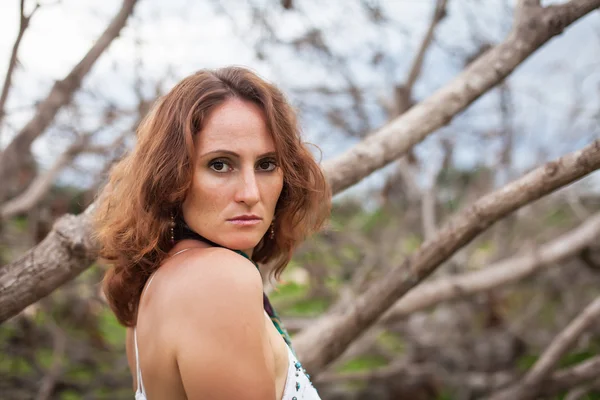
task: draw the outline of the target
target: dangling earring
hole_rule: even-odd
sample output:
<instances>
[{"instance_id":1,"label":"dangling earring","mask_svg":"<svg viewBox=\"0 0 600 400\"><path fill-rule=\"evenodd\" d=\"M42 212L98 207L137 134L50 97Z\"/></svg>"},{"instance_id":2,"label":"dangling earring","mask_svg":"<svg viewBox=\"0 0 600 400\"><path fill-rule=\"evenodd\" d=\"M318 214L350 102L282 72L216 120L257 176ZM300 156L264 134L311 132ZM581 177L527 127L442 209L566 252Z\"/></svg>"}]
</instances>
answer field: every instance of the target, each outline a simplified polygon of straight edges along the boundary
<instances>
[{"instance_id":1,"label":"dangling earring","mask_svg":"<svg viewBox=\"0 0 600 400\"><path fill-rule=\"evenodd\" d=\"M274 225L274 221L273 221L270 226L270 232L269 237L272 241L275 237L275 232Z\"/></svg>"},{"instance_id":2,"label":"dangling earring","mask_svg":"<svg viewBox=\"0 0 600 400\"><path fill-rule=\"evenodd\" d=\"M172 213L171 212L170 230L170 236L171 244L173 245L175 244L174 231L175 223L174 218L174 214Z\"/></svg>"}]
</instances>

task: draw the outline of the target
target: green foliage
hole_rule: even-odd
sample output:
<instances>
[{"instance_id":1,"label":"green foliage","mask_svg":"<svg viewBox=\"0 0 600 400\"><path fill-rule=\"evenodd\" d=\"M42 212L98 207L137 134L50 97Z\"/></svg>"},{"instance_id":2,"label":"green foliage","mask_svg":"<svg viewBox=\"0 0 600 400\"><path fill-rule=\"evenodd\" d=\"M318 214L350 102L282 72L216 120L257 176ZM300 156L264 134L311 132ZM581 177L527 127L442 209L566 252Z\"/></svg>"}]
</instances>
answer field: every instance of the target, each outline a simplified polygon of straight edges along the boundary
<instances>
[{"instance_id":1,"label":"green foliage","mask_svg":"<svg viewBox=\"0 0 600 400\"><path fill-rule=\"evenodd\" d=\"M291 316L317 316L325 311L329 306L329 302L327 299L319 298L313 299L303 299L294 303L294 304L289 307L280 313Z\"/></svg>"},{"instance_id":2,"label":"green foliage","mask_svg":"<svg viewBox=\"0 0 600 400\"><path fill-rule=\"evenodd\" d=\"M385 366L389 363L384 357L376 355L366 355L364 356L360 356L350 360L336 368L337 371L341 373L346 372L353 372L368 371L377 368Z\"/></svg>"},{"instance_id":3,"label":"green foliage","mask_svg":"<svg viewBox=\"0 0 600 400\"><path fill-rule=\"evenodd\" d=\"M119 324L117 319L110 309L105 308L98 314L99 323L99 327L103 337L110 345L114 349L124 349L125 328Z\"/></svg>"},{"instance_id":4,"label":"green foliage","mask_svg":"<svg viewBox=\"0 0 600 400\"><path fill-rule=\"evenodd\" d=\"M302 285L294 281L290 281L279 285L277 287L269 296L269 298L273 303L274 305L279 304L286 303L292 301L297 300L305 296L309 289L308 285Z\"/></svg>"},{"instance_id":5,"label":"green foliage","mask_svg":"<svg viewBox=\"0 0 600 400\"><path fill-rule=\"evenodd\" d=\"M66 390L61 392L60 395L60 400L80 400L81 396L79 393L73 390L68 389Z\"/></svg>"},{"instance_id":6,"label":"green foliage","mask_svg":"<svg viewBox=\"0 0 600 400\"><path fill-rule=\"evenodd\" d=\"M340 252L340 256L343 258L342 262L347 261L355 262L359 260L361 254L360 249L353 245L343 244L342 245Z\"/></svg>"},{"instance_id":7,"label":"green foliage","mask_svg":"<svg viewBox=\"0 0 600 400\"><path fill-rule=\"evenodd\" d=\"M41 348L36 350L36 358L38 362L43 368L48 369L49 369L52 364L54 356L52 350L47 348Z\"/></svg>"},{"instance_id":8,"label":"green foliage","mask_svg":"<svg viewBox=\"0 0 600 400\"><path fill-rule=\"evenodd\" d=\"M379 228L383 223L389 221L390 217L391 217L388 212L381 208L379 208L371 212L365 212L364 214L360 215L362 228L363 232L368 235Z\"/></svg>"},{"instance_id":9,"label":"green foliage","mask_svg":"<svg viewBox=\"0 0 600 400\"><path fill-rule=\"evenodd\" d=\"M571 352L562 357L559 363L559 368L565 368L573 366L587 360L600 354L600 350L597 345L591 346L583 350Z\"/></svg>"},{"instance_id":10,"label":"green foliage","mask_svg":"<svg viewBox=\"0 0 600 400\"><path fill-rule=\"evenodd\" d=\"M29 374L33 372L33 368L26 360L22 358L17 356L12 358L8 363L8 370L9 374L18 375L25 375Z\"/></svg>"},{"instance_id":11,"label":"green foliage","mask_svg":"<svg viewBox=\"0 0 600 400\"><path fill-rule=\"evenodd\" d=\"M0 343L7 343L11 337L13 337L17 334L17 330L15 326L8 323L2 323L4 324L0 324Z\"/></svg>"},{"instance_id":12,"label":"green foliage","mask_svg":"<svg viewBox=\"0 0 600 400\"><path fill-rule=\"evenodd\" d=\"M407 255L409 255L416 251L419 247L422 244L423 240L420 236L413 233L409 233L402 241L402 251Z\"/></svg>"},{"instance_id":13,"label":"green foliage","mask_svg":"<svg viewBox=\"0 0 600 400\"><path fill-rule=\"evenodd\" d=\"M567 225L572 219L571 213L568 212L566 208L554 208L548 212L544 217L544 225L547 225L555 227L559 227Z\"/></svg>"},{"instance_id":14,"label":"green foliage","mask_svg":"<svg viewBox=\"0 0 600 400\"><path fill-rule=\"evenodd\" d=\"M17 216L13 218L10 220L12 227L13 227L20 233L24 233L27 231L28 223L27 217L23 216Z\"/></svg>"},{"instance_id":15,"label":"green foliage","mask_svg":"<svg viewBox=\"0 0 600 400\"><path fill-rule=\"evenodd\" d=\"M279 285L269 296L270 300L281 315L294 316L317 316L326 310L329 306L330 301L323 298L308 298L307 295L310 288L308 285L303 285L292 281Z\"/></svg>"},{"instance_id":16,"label":"green foliage","mask_svg":"<svg viewBox=\"0 0 600 400\"><path fill-rule=\"evenodd\" d=\"M539 357L538 355L528 354L526 354L522 356L517 360L517 366L520 371L526 371L533 367L533 366L537 361Z\"/></svg>"},{"instance_id":17,"label":"green foliage","mask_svg":"<svg viewBox=\"0 0 600 400\"><path fill-rule=\"evenodd\" d=\"M600 352L600 341L592 341L589 345L582 349L577 349L570 352L563 356L559 361L558 368L566 368L571 367L598 355ZM524 372L532 368L539 358L539 354L527 354L517 359L517 365L520 370Z\"/></svg>"},{"instance_id":18,"label":"green foliage","mask_svg":"<svg viewBox=\"0 0 600 400\"><path fill-rule=\"evenodd\" d=\"M406 347L404 342L400 336L388 331L383 331L377 338L377 343L384 349L392 353L397 354L401 354L405 351L405 347Z\"/></svg>"},{"instance_id":19,"label":"green foliage","mask_svg":"<svg viewBox=\"0 0 600 400\"><path fill-rule=\"evenodd\" d=\"M443 391L445 392L443 392L437 396L436 400L454 400L454 399L450 394L450 393Z\"/></svg>"},{"instance_id":20,"label":"green foliage","mask_svg":"<svg viewBox=\"0 0 600 400\"><path fill-rule=\"evenodd\" d=\"M491 253L495 251L496 247L496 244L491 240L485 240L480 242L479 242L477 246L477 250L483 252L487 253Z\"/></svg>"},{"instance_id":21,"label":"green foliage","mask_svg":"<svg viewBox=\"0 0 600 400\"><path fill-rule=\"evenodd\" d=\"M79 381L88 381L94 378L94 371L91 370L91 369L79 366L75 367L69 368L66 374L67 377L74 380Z\"/></svg>"},{"instance_id":22,"label":"green foliage","mask_svg":"<svg viewBox=\"0 0 600 400\"><path fill-rule=\"evenodd\" d=\"M333 291L337 290L345 284L342 280L335 276L328 276L325 281L325 283L326 287Z\"/></svg>"}]
</instances>

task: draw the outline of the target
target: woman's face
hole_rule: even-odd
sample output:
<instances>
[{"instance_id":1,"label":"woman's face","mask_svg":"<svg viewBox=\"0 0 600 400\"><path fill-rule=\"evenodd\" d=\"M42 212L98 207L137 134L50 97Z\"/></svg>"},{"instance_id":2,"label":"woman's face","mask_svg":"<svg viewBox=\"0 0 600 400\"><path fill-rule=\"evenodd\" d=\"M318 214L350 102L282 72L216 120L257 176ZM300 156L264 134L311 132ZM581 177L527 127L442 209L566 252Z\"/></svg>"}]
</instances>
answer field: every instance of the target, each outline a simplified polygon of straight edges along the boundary
<instances>
[{"instance_id":1,"label":"woman's face","mask_svg":"<svg viewBox=\"0 0 600 400\"><path fill-rule=\"evenodd\" d=\"M283 186L283 173L276 163L276 148L266 126L263 111L254 103L234 98L227 100L211 112L195 141L196 160L191 188L182 206L184 219L192 229L209 240L228 248L242 250L251 255L252 251L268 230L272 221L276 205Z\"/></svg>"}]
</instances>

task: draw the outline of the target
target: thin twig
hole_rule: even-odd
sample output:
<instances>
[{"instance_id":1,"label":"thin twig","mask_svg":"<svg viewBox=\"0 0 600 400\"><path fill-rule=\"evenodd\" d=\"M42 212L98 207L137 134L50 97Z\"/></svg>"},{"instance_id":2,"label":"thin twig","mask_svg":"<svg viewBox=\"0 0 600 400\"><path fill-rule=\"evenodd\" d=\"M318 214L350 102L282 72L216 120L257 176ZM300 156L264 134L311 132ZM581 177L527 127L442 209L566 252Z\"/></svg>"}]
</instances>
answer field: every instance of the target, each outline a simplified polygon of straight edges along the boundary
<instances>
[{"instance_id":1,"label":"thin twig","mask_svg":"<svg viewBox=\"0 0 600 400\"><path fill-rule=\"evenodd\" d=\"M587 330L592 324L596 322L600 316L600 297L591 303L561 332L556 337L543 353L539 359L532 368L520 382L513 386L499 392L491 397L490 400L501 400L520 399L525 400L534 398L538 393L544 381L552 372L558 364L561 358L568 350L572 348L583 332Z\"/></svg>"},{"instance_id":2,"label":"thin twig","mask_svg":"<svg viewBox=\"0 0 600 400\"><path fill-rule=\"evenodd\" d=\"M26 0L21 0L20 5L20 22L18 35L14 43L6 75L0 96L0 137L2 132L2 123L6 113L5 109L12 82L12 76L17 65L18 59L18 50L25 32L29 26L31 20L36 11L40 8L40 4L37 2L35 7L29 15L25 15L24 4Z\"/></svg>"}]
</instances>

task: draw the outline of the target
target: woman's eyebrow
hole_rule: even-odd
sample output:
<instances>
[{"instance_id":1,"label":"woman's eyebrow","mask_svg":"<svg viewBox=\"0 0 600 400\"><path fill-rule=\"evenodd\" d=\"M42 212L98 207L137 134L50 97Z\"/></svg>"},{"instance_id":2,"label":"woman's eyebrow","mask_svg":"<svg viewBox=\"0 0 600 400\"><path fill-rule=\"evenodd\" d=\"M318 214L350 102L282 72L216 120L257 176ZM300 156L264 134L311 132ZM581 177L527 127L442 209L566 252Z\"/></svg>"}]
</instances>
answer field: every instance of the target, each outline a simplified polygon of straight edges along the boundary
<instances>
[{"instance_id":1,"label":"woman's eyebrow","mask_svg":"<svg viewBox=\"0 0 600 400\"><path fill-rule=\"evenodd\" d=\"M225 154L229 155L233 157L240 158L240 155L237 153L229 150L221 149L217 149L208 152L201 155L202 158L209 155L218 153L219 154ZM260 155L256 158L274 157L276 156L276 152L272 151L273 152L268 152Z\"/></svg>"}]
</instances>

